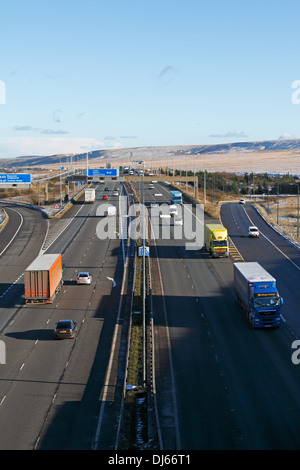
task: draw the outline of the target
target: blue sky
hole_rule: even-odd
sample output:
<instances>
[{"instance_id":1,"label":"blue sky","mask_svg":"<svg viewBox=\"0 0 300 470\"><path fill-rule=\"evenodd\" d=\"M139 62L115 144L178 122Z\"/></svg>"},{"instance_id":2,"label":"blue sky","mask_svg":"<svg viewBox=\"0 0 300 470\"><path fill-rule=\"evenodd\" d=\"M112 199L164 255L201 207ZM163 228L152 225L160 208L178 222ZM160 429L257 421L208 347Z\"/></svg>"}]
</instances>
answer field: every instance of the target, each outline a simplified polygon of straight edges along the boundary
<instances>
[{"instance_id":1,"label":"blue sky","mask_svg":"<svg viewBox=\"0 0 300 470\"><path fill-rule=\"evenodd\" d=\"M59 0L11 0L1 4L0 37L0 158L24 155L49 155L57 153L80 153L98 149L156 146L209 144L287 138L300 138L300 104L293 97L300 98L300 81L295 90L291 85L300 79L300 2L293 0L258 1L244 2L233 0L142 0Z\"/></svg>"}]
</instances>

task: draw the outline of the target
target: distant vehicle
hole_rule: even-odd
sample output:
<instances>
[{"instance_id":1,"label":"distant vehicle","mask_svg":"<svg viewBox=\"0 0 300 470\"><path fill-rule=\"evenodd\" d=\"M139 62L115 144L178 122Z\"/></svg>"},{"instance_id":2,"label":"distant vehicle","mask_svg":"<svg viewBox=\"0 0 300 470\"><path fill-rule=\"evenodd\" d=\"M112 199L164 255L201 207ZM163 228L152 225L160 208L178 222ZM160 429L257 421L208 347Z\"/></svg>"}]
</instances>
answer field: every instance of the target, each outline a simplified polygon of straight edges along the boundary
<instances>
[{"instance_id":1,"label":"distant vehicle","mask_svg":"<svg viewBox=\"0 0 300 470\"><path fill-rule=\"evenodd\" d=\"M107 210L107 215L110 216L116 215L116 207L114 206L109 206Z\"/></svg>"},{"instance_id":2,"label":"distant vehicle","mask_svg":"<svg viewBox=\"0 0 300 470\"><path fill-rule=\"evenodd\" d=\"M248 230L248 234L249 238L258 238L259 236L259 231L257 227L255 226L249 226Z\"/></svg>"},{"instance_id":3,"label":"distant vehicle","mask_svg":"<svg viewBox=\"0 0 300 470\"><path fill-rule=\"evenodd\" d=\"M107 195L103 195L102 199L104 200L108 200L108 196Z\"/></svg>"},{"instance_id":4,"label":"distant vehicle","mask_svg":"<svg viewBox=\"0 0 300 470\"><path fill-rule=\"evenodd\" d=\"M113 192L114 197L115 196L119 196L119 192L117 190Z\"/></svg>"},{"instance_id":5,"label":"distant vehicle","mask_svg":"<svg viewBox=\"0 0 300 470\"><path fill-rule=\"evenodd\" d=\"M85 189L85 202L88 203L93 203L95 200L95 189L93 188L89 188Z\"/></svg>"},{"instance_id":6,"label":"distant vehicle","mask_svg":"<svg viewBox=\"0 0 300 470\"><path fill-rule=\"evenodd\" d=\"M54 331L54 337L55 339L74 338L75 334L77 330L77 325L74 321L70 320L60 320L56 325Z\"/></svg>"},{"instance_id":7,"label":"distant vehicle","mask_svg":"<svg viewBox=\"0 0 300 470\"><path fill-rule=\"evenodd\" d=\"M178 210L176 205L170 205L169 208L169 213L171 216L175 216L178 215Z\"/></svg>"},{"instance_id":8,"label":"distant vehicle","mask_svg":"<svg viewBox=\"0 0 300 470\"><path fill-rule=\"evenodd\" d=\"M154 189L154 184L150 183L148 187L148 189Z\"/></svg>"},{"instance_id":9,"label":"distant vehicle","mask_svg":"<svg viewBox=\"0 0 300 470\"><path fill-rule=\"evenodd\" d=\"M182 202L182 193L179 191L170 191L171 203L174 204L178 203L181 204Z\"/></svg>"},{"instance_id":10,"label":"distant vehicle","mask_svg":"<svg viewBox=\"0 0 300 470\"><path fill-rule=\"evenodd\" d=\"M91 284L92 280L92 277L89 272L79 272L77 278L77 284Z\"/></svg>"},{"instance_id":11,"label":"distant vehicle","mask_svg":"<svg viewBox=\"0 0 300 470\"><path fill-rule=\"evenodd\" d=\"M107 187L105 187L105 191L109 191L109 188Z\"/></svg>"},{"instance_id":12,"label":"distant vehicle","mask_svg":"<svg viewBox=\"0 0 300 470\"><path fill-rule=\"evenodd\" d=\"M228 236L227 229L223 225L219 224L206 224L204 227L204 240L205 246L211 257L229 257L229 253Z\"/></svg>"},{"instance_id":13,"label":"distant vehicle","mask_svg":"<svg viewBox=\"0 0 300 470\"><path fill-rule=\"evenodd\" d=\"M240 199L239 203L241 204L245 204L246 200L245 202L245 199Z\"/></svg>"},{"instance_id":14,"label":"distant vehicle","mask_svg":"<svg viewBox=\"0 0 300 470\"><path fill-rule=\"evenodd\" d=\"M52 303L57 293L60 289L63 283L63 273L62 258L61 254L40 254L26 269L24 273L25 301L27 303L33 303L37 302L46 303Z\"/></svg>"},{"instance_id":15,"label":"distant vehicle","mask_svg":"<svg viewBox=\"0 0 300 470\"><path fill-rule=\"evenodd\" d=\"M183 224L183 220L180 218L175 218L174 221L174 225L177 225L182 226Z\"/></svg>"},{"instance_id":16,"label":"distant vehicle","mask_svg":"<svg viewBox=\"0 0 300 470\"><path fill-rule=\"evenodd\" d=\"M247 314L249 320L252 325L257 328L266 327L278 327L281 322L280 308L283 303L276 286L276 281L258 262L239 262L234 264L234 290L240 303Z\"/></svg>"}]
</instances>

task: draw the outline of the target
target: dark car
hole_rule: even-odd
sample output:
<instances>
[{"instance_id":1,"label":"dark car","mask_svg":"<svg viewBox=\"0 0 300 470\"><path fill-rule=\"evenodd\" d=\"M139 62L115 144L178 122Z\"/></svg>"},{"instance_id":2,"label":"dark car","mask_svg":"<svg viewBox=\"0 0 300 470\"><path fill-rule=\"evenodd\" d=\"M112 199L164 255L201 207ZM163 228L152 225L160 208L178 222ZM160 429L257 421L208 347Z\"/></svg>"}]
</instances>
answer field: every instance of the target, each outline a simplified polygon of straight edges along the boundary
<instances>
[{"instance_id":1,"label":"dark car","mask_svg":"<svg viewBox=\"0 0 300 470\"><path fill-rule=\"evenodd\" d=\"M107 187L105 187L105 191L109 191L109 188Z\"/></svg>"},{"instance_id":2,"label":"dark car","mask_svg":"<svg viewBox=\"0 0 300 470\"><path fill-rule=\"evenodd\" d=\"M77 330L77 325L74 321L70 320L60 320L56 325L54 331L54 338L57 339L70 338L74 338L75 334Z\"/></svg>"}]
</instances>

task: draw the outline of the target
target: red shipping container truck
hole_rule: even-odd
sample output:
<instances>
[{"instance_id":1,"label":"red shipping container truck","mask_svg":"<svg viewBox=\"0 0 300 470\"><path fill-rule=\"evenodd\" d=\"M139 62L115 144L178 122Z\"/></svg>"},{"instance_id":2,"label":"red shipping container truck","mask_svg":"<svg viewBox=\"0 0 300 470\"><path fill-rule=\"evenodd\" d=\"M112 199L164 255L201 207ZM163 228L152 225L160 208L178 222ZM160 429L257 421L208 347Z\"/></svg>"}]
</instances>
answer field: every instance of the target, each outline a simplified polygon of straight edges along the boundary
<instances>
[{"instance_id":1,"label":"red shipping container truck","mask_svg":"<svg viewBox=\"0 0 300 470\"><path fill-rule=\"evenodd\" d=\"M61 254L41 254L28 266L24 273L25 291L25 299L26 303L33 302L52 303L63 282L63 273L62 258Z\"/></svg>"}]
</instances>

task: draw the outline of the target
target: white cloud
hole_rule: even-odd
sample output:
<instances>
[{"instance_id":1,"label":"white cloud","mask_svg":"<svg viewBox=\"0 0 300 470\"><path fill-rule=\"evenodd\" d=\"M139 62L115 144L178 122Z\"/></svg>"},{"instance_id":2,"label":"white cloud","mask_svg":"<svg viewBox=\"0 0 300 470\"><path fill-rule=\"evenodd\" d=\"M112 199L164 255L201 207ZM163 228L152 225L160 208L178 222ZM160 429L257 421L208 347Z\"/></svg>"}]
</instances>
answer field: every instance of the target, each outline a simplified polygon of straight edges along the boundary
<instances>
[{"instance_id":1,"label":"white cloud","mask_svg":"<svg viewBox=\"0 0 300 470\"><path fill-rule=\"evenodd\" d=\"M47 129L43 129L41 132L41 134L46 134L50 135L59 134L67 134L68 132L69 131L59 130Z\"/></svg>"},{"instance_id":2,"label":"white cloud","mask_svg":"<svg viewBox=\"0 0 300 470\"><path fill-rule=\"evenodd\" d=\"M247 136L244 131L239 131L233 130L228 132L224 134L211 134L210 137L214 137L229 138L235 137L233 138L246 138Z\"/></svg>"},{"instance_id":3,"label":"white cloud","mask_svg":"<svg viewBox=\"0 0 300 470\"><path fill-rule=\"evenodd\" d=\"M92 138L51 137L46 136L44 137L16 137L6 138L4 137L0 138L0 158L11 158L19 156L47 156L56 154L73 153L82 153L82 151L89 151L99 149L107 148L102 142ZM118 147L120 144L113 144L112 148Z\"/></svg>"},{"instance_id":4,"label":"white cloud","mask_svg":"<svg viewBox=\"0 0 300 470\"><path fill-rule=\"evenodd\" d=\"M280 136L279 136L277 140L293 139L297 138L295 136L295 135L289 132L282 132L284 133Z\"/></svg>"},{"instance_id":5,"label":"white cloud","mask_svg":"<svg viewBox=\"0 0 300 470\"><path fill-rule=\"evenodd\" d=\"M123 148L123 145L122 144L118 142L114 142L111 146L111 148L115 149L119 148Z\"/></svg>"},{"instance_id":6,"label":"white cloud","mask_svg":"<svg viewBox=\"0 0 300 470\"><path fill-rule=\"evenodd\" d=\"M33 131L40 130L40 128L36 128L30 125L26 125L20 126L21 125L17 125L13 127L13 130L18 131Z\"/></svg>"}]
</instances>

